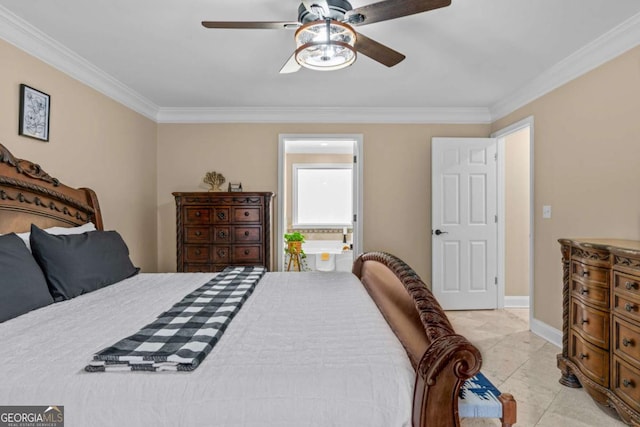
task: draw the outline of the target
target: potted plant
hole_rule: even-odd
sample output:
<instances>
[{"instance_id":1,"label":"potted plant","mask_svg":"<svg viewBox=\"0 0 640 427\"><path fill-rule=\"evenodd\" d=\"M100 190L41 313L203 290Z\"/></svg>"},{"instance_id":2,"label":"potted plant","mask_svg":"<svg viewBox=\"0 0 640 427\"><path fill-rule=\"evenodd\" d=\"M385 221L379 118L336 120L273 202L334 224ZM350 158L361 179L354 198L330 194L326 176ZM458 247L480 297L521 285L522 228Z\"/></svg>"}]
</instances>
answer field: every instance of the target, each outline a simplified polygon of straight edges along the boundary
<instances>
[{"instance_id":1,"label":"potted plant","mask_svg":"<svg viewBox=\"0 0 640 427\"><path fill-rule=\"evenodd\" d=\"M304 235L296 231L291 233L285 233L284 238L287 243L287 247L286 251L291 254L299 254L304 255L302 248L302 244L304 241Z\"/></svg>"}]
</instances>

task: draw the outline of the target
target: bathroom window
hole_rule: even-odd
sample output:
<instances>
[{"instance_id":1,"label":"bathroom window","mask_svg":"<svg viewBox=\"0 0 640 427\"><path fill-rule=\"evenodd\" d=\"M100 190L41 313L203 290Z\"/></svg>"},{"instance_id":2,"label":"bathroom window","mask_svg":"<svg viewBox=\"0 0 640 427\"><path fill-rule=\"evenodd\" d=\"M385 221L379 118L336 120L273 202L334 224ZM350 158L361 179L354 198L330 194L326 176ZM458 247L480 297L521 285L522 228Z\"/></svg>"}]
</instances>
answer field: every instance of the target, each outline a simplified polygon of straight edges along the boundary
<instances>
[{"instance_id":1,"label":"bathroom window","mask_svg":"<svg viewBox=\"0 0 640 427\"><path fill-rule=\"evenodd\" d=\"M292 204L293 226L301 228L334 228L351 227L353 212L352 206L353 202L352 185L352 164L341 163L343 164L293 164L293 196Z\"/></svg>"}]
</instances>

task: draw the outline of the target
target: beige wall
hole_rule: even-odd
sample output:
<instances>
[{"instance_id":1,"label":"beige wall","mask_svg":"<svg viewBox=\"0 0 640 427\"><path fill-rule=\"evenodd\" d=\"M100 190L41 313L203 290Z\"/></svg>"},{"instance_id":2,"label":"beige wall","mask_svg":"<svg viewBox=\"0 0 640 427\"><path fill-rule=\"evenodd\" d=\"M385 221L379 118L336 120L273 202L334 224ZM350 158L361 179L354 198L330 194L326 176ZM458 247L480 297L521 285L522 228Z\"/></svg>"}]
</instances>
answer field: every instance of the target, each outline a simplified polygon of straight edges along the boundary
<instances>
[{"instance_id":1,"label":"beige wall","mask_svg":"<svg viewBox=\"0 0 640 427\"><path fill-rule=\"evenodd\" d=\"M156 124L149 120L5 42L0 41L0 141L19 158L25 158L41 164L46 171L66 184L77 187L91 187L98 194L104 218L105 228L118 230L128 244L133 262L145 271L154 271L157 265L156 250ZM18 135L19 87L21 82L51 95L50 141L46 143Z\"/></svg>"},{"instance_id":2,"label":"beige wall","mask_svg":"<svg viewBox=\"0 0 640 427\"><path fill-rule=\"evenodd\" d=\"M561 328L561 267L557 239L563 237L610 237L640 239L640 198L637 191L640 124L640 46L523 107L490 125L284 124L156 124L0 40L0 141L18 156L42 163L47 171L72 186L90 186L99 194L107 228L118 229L129 245L134 261L146 270L172 271L175 267L175 207L171 191L206 190L201 177L209 170L221 171L229 180L242 181L245 190L277 191L277 146L279 133L360 133L364 135L364 250L387 250L406 260L427 282L430 277L430 139L435 136L484 136L533 114L535 121L534 162L534 276L534 317L556 328ZM19 83L25 83L52 95L51 143L43 143L17 135ZM541 220L541 206L547 204L553 206L553 218Z\"/></svg>"},{"instance_id":3,"label":"beige wall","mask_svg":"<svg viewBox=\"0 0 640 427\"><path fill-rule=\"evenodd\" d=\"M505 137L505 289L505 296L529 296L529 239L530 217L530 159L529 128L518 131Z\"/></svg>"},{"instance_id":4,"label":"beige wall","mask_svg":"<svg viewBox=\"0 0 640 427\"><path fill-rule=\"evenodd\" d=\"M431 270L430 153L432 136L488 136L490 125L443 125L321 124L159 124L158 132L159 267L161 271L175 271L175 203L171 193L175 191L207 191L200 183L205 172L212 169L221 172L229 179L241 181L246 191L277 191L278 165L278 134L308 134L363 134L364 238L364 250L384 250L399 256L412 266L426 281L430 281Z\"/></svg>"},{"instance_id":5,"label":"beige wall","mask_svg":"<svg viewBox=\"0 0 640 427\"><path fill-rule=\"evenodd\" d=\"M610 237L640 240L640 199L638 189L640 178L640 46L536 100L493 124L492 131L497 130L528 116L534 116L534 282L534 317L558 329L562 326L562 289L561 258L557 239L564 237ZM541 219L542 205L552 205L552 219Z\"/></svg>"}]
</instances>

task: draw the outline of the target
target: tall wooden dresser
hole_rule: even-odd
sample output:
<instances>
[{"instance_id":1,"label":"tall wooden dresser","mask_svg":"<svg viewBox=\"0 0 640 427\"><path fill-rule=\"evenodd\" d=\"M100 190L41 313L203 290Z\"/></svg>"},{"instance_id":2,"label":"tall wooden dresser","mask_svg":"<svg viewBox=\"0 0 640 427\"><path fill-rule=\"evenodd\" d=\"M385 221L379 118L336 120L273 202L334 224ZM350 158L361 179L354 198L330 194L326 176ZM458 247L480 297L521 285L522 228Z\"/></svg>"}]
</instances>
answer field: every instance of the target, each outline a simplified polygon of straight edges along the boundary
<instances>
[{"instance_id":1,"label":"tall wooden dresser","mask_svg":"<svg viewBox=\"0 0 640 427\"><path fill-rule=\"evenodd\" d=\"M271 234L273 213L272 202L274 194L270 192L175 192L174 196L176 201L177 272L209 272L220 271L229 265L262 265L272 271Z\"/></svg>"},{"instance_id":2,"label":"tall wooden dresser","mask_svg":"<svg viewBox=\"0 0 640 427\"><path fill-rule=\"evenodd\" d=\"M618 416L629 425L640 425L640 241L601 239L560 239L563 265L563 352L558 355L558 366L562 373L560 383L570 387L584 387L595 401L606 411Z\"/></svg>"}]
</instances>

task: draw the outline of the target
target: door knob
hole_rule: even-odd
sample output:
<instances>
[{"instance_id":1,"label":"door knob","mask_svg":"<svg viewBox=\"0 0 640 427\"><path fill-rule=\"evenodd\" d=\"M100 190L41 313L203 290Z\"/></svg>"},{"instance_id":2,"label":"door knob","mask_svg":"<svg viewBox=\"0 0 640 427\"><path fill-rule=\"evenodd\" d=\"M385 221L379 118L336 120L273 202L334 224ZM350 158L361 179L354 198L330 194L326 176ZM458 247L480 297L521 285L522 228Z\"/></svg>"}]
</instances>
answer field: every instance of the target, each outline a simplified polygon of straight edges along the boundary
<instances>
[{"instance_id":1,"label":"door knob","mask_svg":"<svg viewBox=\"0 0 640 427\"><path fill-rule=\"evenodd\" d=\"M438 236L442 234L448 234L448 232L444 231L439 230L441 229L436 229L434 233Z\"/></svg>"}]
</instances>

